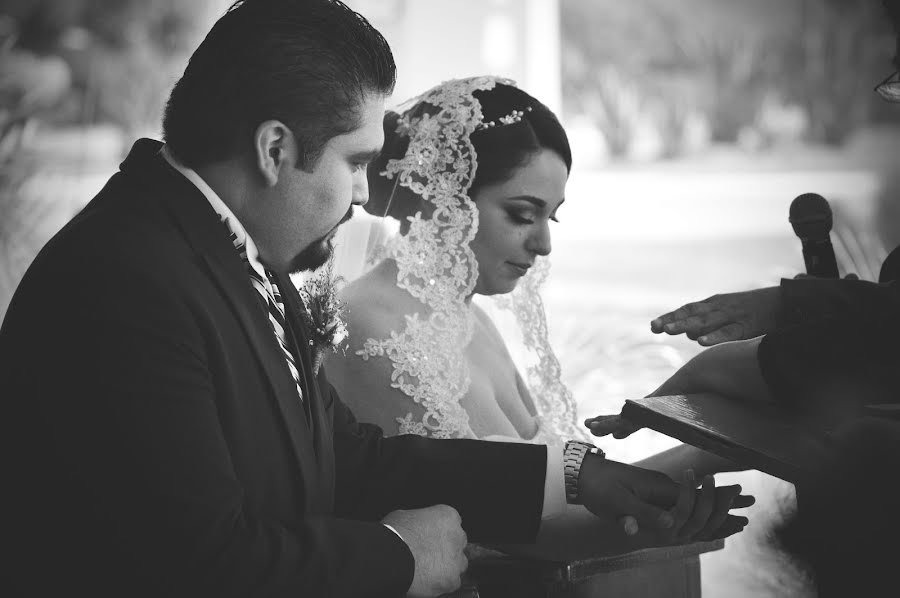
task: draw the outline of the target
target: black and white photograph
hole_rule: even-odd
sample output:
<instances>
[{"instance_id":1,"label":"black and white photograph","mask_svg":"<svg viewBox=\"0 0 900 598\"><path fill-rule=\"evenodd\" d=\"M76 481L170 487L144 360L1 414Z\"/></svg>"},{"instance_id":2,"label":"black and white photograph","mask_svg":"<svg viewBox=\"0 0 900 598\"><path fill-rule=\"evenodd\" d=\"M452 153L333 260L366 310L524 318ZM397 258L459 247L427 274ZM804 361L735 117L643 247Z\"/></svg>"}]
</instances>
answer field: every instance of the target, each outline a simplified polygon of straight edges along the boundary
<instances>
[{"instance_id":1,"label":"black and white photograph","mask_svg":"<svg viewBox=\"0 0 900 598\"><path fill-rule=\"evenodd\" d=\"M900 0L0 0L0 553L0 595L5 597L186 598L852 598L900 595L893 569L900 552L900 158Z\"/></svg>"}]
</instances>

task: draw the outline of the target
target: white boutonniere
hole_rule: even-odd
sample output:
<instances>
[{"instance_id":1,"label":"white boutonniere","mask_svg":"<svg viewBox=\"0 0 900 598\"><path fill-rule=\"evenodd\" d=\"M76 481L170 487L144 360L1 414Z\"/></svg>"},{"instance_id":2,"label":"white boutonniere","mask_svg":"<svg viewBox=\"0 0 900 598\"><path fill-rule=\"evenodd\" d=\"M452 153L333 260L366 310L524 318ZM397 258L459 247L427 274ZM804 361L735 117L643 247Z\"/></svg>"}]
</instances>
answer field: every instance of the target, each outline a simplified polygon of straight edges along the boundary
<instances>
[{"instance_id":1,"label":"white boutonniere","mask_svg":"<svg viewBox=\"0 0 900 598\"><path fill-rule=\"evenodd\" d=\"M337 353L345 351L348 332L342 317L347 305L337 298L336 285L340 280L334 278L333 264L330 260L326 265L308 277L298 291L305 308L304 316L310 335L310 343L313 355L314 375L318 373L327 350Z\"/></svg>"}]
</instances>

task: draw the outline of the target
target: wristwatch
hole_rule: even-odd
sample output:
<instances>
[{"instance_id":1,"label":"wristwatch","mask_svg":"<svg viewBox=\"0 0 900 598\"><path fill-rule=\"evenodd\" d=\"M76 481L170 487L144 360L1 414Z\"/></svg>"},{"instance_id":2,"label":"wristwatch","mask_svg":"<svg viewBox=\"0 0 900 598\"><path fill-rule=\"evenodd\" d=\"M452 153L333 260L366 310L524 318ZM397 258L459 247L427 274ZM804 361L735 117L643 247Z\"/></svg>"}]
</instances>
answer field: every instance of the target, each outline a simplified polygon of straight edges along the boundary
<instances>
[{"instance_id":1,"label":"wristwatch","mask_svg":"<svg viewBox=\"0 0 900 598\"><path fill-rule=\"evenodd\" d=\"M605 453L599 448L588 442L574 440L570 440L566 442L563 456L564 460L564 479L567 503L572 504L580 504L578 493L578 482L581 466L585 455L589 453L597 455L601 457L605 457Z\"/></svg>"}]
</instances>

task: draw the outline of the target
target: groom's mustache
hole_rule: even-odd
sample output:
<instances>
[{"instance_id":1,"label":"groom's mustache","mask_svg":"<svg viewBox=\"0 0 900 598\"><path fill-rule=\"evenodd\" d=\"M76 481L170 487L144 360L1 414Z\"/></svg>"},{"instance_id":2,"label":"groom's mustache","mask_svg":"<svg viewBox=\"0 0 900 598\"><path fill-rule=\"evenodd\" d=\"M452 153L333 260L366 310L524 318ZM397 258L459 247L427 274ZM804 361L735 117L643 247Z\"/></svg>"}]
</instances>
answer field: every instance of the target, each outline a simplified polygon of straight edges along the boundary
<instances>
[{"instance_id":1,"label":"groom's mustache","mask_svg":"<svg viewBox=\"0 0 900 598\"><path fill-rule=\"evenodd\" d=\"M345 223L351 219L353 215L353 212L352 205L348 210L346 214L339 222L337 226L339 226Z\"/></svg>"}]
</instances>

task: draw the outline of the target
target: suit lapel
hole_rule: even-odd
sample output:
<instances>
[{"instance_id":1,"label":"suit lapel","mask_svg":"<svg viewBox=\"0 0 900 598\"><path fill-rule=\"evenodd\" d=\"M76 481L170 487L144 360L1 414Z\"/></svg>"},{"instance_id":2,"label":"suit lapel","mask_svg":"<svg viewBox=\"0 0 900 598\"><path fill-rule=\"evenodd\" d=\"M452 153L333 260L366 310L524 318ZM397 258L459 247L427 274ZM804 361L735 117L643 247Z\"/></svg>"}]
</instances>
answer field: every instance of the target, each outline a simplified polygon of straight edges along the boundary
<instances>
[{"instance_id":1,"label":"suit lapel","mask_svg":"<svg viewBox=\"0 0 900 598\"><path fill-rule=\"evenodd\" d=\"M267 315L262 307L255 290L251 286L242 262L237 259L237 272L229 260L220 260L207 255L205 259L212 275L243 326L265 372L285 420L295 448L308 445L310 432L307 426L307 419L302 402L297 395L295 382L287 366L284 355L276 339ZM304 397L308 397L308 372L304 366L300 371ZM298 450L300 458L308 457L307 450Z\"/></svg>"},{"instance_id":2,"label":"suit lapel","mask_svg":"<svg viewBox=\"0 0 900 598\"><path fill-rule=\"evenodd\" d=\"M148 185L158 189L163 203L187 241L202 258L211 277L219 288L243 328L265 374L290 438L294 453L303 471L311 475L316 469L313 441L301 401L297 396L296 387L266 313L250 283L244 264L228 237L217 215L201 192L196 187L168 165L159 153L162 144L148 140L140 140L122 166L123 171L130 170L133 175L145 178ZM301 374L303 386L308 386L310 369L305 369Z\"/></svg>"},{"instance_id":3,"label":"suit lapel","mask_svg":"<svg viewBox=\"0 0 900 598\"><path fill-rule=\"evenodd\" d=\"M317 463L320 486L316 497L321 512L331 512L333 508L334 476L334 462L332 429L324 403L322 393L330 391L330 386L319 388L319 377L313 374L313 352L309 342L309 334L302 316L305 310L299 295L289 278L276 275L276 281L280 288L285 305L286 319L297 340L299 357L298 365L302 365L304 372L304 391L307 398L306 403Z\"/></svg>"},{"instance_id":4,"label":"suit lapel","mask_svg":"<svg viewBox=\"0 0 900 598\"><path fill-rule=\"evenodd\" d=\"M312 433L315 439L314 443L318 452L319 430L320 426L316 426L321 405L321 398L312 362L313 354L305 324L301 315L305 309L294 286L289 277L276 274L276 281L280 289L285 306L285 314L288 325L297 342L299 363L305 373L303 377L303 391L308 399L305 403Z\"/></svg>"}]
</instances>

